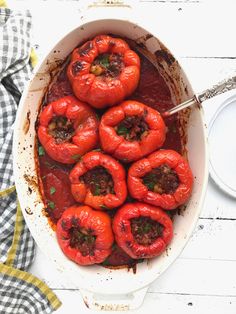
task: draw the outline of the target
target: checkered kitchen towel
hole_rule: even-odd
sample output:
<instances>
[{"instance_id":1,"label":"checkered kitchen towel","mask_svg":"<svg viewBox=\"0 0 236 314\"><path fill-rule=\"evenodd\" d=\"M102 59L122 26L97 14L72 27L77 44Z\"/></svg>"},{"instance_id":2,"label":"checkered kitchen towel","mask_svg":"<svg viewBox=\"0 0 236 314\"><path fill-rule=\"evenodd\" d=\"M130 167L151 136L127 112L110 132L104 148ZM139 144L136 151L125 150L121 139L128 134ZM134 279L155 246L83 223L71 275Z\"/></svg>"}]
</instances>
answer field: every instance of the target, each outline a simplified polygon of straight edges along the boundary
<instances>
[{"instance_id":1,"label":"checkered kitchen towel","mask_svg":"<svg viewBox=\"0 0 236 314\"><path fill-rule=\"evenodd\" d=\"M24 221L17 199L14 183L12 164L12 141L15 117L18 104L26 81L28 80L31 73L31 66L29 61L30 47L31 16L29 12L17 12L6 8L0 7L0 314L43 313L50 313L57 309L61 304L54 293L39 279L27 272L28 268L32 262L34 257L34 242Z\"/></svg>"}]
</instances>

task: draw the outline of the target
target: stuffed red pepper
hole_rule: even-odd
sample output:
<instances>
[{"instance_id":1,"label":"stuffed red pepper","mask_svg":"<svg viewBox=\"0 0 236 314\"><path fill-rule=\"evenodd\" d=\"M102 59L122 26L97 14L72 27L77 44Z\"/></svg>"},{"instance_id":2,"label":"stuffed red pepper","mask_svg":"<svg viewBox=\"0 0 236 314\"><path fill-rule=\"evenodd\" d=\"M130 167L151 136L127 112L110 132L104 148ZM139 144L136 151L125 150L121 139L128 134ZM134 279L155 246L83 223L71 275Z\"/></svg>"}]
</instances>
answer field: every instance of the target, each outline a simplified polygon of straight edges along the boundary
<instances>
[{"instance_id":1,"label":"stuffed red pepper","mask_svg":"<svg viewBox=\"0 0 236 314\"><path fill-rule=\"evenodd\" d=\"M128 173L128 186L131 196L140 201L143 201L150 204L161 207L164 209L173 209L185 203L189 198L191 194L193 182L193 176L187 161L179 154L175 151L171 150L160 150L153 153L146 158L140 160L132 164Z\"/></svg>"},{"instance_id":2,"label":"stuffed red pepper","mask_svg":"<svg viewBox=\"0 0 236 314\"><path fill-rule=\"evenodd\" d=\"M115 208L123 204L127 196L127 188L125 179L126 179L125 171L122 165L117 161L111 157L100 152L92 151L83 156L82 160L76 164L70 173L71 189L73 195L76 201L90 206L99 210Z\"/></svg>"},{"instance_id":3,"label":"stuffed red pepper","mask_svg":"<svg viewBox=\"0 0 236 314\"><path fill-rule=\"evenodd\" d=\"M100 35L91 40L88 41L79 48L74 49L70 62L67 69L67 75L71 83L74 93L80 100L88 103L92 106L98 108L102 108L116 104L121 101L135 90L138 84L140 76L140 60L137 54L129 48L128 44L123 40L119 38L115 38L105 35Z\"/></svg>"},{"instance_id":4,"label":"stuffed red pepper","mask_svg":"<svg viewBox=\"0 0 236 314\"><path fill-rule=\"evenodd\" d=\"M41 143L50 157L59 162L67 164L75 163L82 155L96 146L98 139L98 121L96 115L90 107L79 101L74 96L67 96L47 105L43 110L40 115L38 131L38 136Z\"/></svg>"},{"instance_id":5,"label":"stuffed red pepper","mask_svg":"<svg viewBox=\"0 0 236 314\"><path fill-rule=\"evenodd\" d=\"M104 151L112 155L116 158L124 162L129 162L137 160L150 153L162 146L165 140L166 132L166 126L159 112L139 102L132 100L128 100L123 102L119 105L109 109L102 117L99 128L99 132L101 145Z\"/></svg>"},{"instance_id":6,"label":"stuffed red pepper","mask_svg":"<svg viewBox=\"0 0 236 314\"><path fill-rule=\"evenodd\" d=\"M57 224L56 234L59 245L65 255L79 265L89 265L102 262L111 254L111 250L114 238L113 236L110 217L106 213L92 210L89 206L72 206L65 210Z\"/></svg>"},{"instance_id":7,"label":"stuffed red pepper","mask_svg":"<svg viewBox=\"0 0 236 314\"><path fill-rule=\"evenodd\" d=\"M126 204L119 209L115 215L113 221L113 229L117 243L128 255L135 259L144 258L151 258L160 255L165 249L170 242L173 236L173 229L172 222L168 215L161 209L144 203L140 203L130 203Z\"/></svg>"}]
</instances>

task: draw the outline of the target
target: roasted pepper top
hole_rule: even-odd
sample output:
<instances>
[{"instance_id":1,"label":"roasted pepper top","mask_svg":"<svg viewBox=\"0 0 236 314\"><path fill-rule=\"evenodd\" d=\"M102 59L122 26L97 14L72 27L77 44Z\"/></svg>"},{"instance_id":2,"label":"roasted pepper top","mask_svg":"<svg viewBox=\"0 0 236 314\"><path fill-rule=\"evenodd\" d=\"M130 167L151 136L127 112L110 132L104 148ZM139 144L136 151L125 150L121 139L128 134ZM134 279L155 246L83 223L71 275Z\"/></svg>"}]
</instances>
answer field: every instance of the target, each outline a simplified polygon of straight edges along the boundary
<instances>
[{"instance_id":1,"label":"roasted pepper top","mask_svg":"<svg viewBox=\"0 0 236 314\"><path fill-rule=\"evenodd\" d=\"M127 196L126 177L124 168L120 163L113 158L100 152L92 151L83 156L83 157L75 166L70 173L71 189L73 195L76 201L90 206L99 210L115 208L123 204Z\"/></svg>"},{"instance_id":2,"label":"roasted pepper top","mask_svg":"<svg viewBox=\"0 0 236 314\"><path fill-rule=\"evenodd\" d=\"M183 204L187 201L191 194L193 182L193 176L187 161L179 154L175 151L171 150L160 150L153 153L146 158L140 160L132 164L133 165L129 168L128 177L128 186L131 196L139 200L153 205L162 207L164 209L173 209Z\"/></svg>"},{"instance_id":3,"label":"roasted pepper top","mask_svg":"<svg viewBox=\"0 0 236 314\"><path fill-rule=\"evenodd\" d=\"M41 143L50 157L59 162L67 164L75 163L81 156L96 146L98 139L98 121L96 115L90 107L84 103L81 102L72 96L66 96L47 105L40 114L38 132L38 136Z\"/></svg>"},{"instance_id":4,"label":"roasted pepper top","mask_svg":"<svg viewBox=\"0 0 236 314\"><path fill-rule=\"evenodd\" d=\"M74 94L82 101L84 101L97 108L102 108L116 104L120 102L125 98L133 93L138 84L140 76L140 60L137 54L129 48L128 44L123 40L119 38L115 38L105 35L99 35L94 38L73 51L70 62L67 69L67 75L71 83Z\"/></svg>"},{"instance_id":5,"label":"roasted pepper top","mask_svg":"<svg viewBox=\"0 0 236 314\"><path fill-rule=\"evenodd\" d=\"M56 234L58 242L62 250L67 257L80 265L89 265L103 262L111 253L111 248L114 240L112 231L110 218L106 213L92 210L92 208L85 206L72 206L65 210L57 224Z\"/></svg>"},{"instance_id":6,"label":"roasted pepper top","mask_svg":"<svg viewBox=\"0 0 236 314\"><path fill-rule=\"evenodd\" d=\"M128 100L123 102L119 105L109 109L102 117L99 129L100 140L103 150L124 162L129 162L137 160L150 153L162 146L165 140L166 130L165 124L159 112L139 102L132 100Z\"/></svg>"},{"instance_id":7,"label":"roasted pepper top","mask_svg":"<svg viewBox=\"0 0 236 314\"><path fill-rule=\"evenodd\" d=\"M173 227L172 222L168 215L160 208L143 203L137 203L128 203L122 206L117 212L114 217L112 226L117 244L130 256L135 259L144 258L151 258L161 254L170 242L173 236Z\"/></svg>"}]
</instances>

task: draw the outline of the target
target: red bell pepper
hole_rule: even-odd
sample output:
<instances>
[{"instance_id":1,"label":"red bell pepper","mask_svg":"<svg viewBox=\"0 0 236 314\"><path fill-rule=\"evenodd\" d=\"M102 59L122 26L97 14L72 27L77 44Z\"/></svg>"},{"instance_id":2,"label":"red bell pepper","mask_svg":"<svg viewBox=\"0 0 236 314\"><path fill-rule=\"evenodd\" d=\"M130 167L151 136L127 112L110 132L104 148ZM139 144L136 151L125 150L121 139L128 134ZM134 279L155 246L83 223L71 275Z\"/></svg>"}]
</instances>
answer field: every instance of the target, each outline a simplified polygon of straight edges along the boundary
<instances>
[{"instance_id":1,"label":"red bell pepper","mask_svg":"<svg viewBox=\"0 0 236 314\"><path fill-rule=\"evenodd\" d=\"M180 205L184 204L189 198L191 194L193 183L193 176L187 161L178 153L172 150L160 150L153 153L146 158L140 160L132 164L133 165L129 168L128 177L128 186L131 196L140 201L141 201L170 210L176 208Z\"/></svg>"},{"instance_id":2,"label":"red bell pepper","mask_svg":"<svg viewBox=\"0 0 236 314\"><path fill-rule=\"evenodd\" d=\"M129 100L123 102L119 105L109 109L102 117L99 130L101 145L104 151L125 162L137 160L150 153L162 146L165 140L166 130L165 124L159 112L139 102L133 100Z\"/></svg>"},{"instance_id":3,"label":"red bell pepper","mask_svg":"<svg viewBox=\"0 0 236 314\"><path fill-rule=\"evenodd\" d=\"M38 132L38 136L41 143L50 157L59 162L67 164L75 163L82 155L96 146L98 139L98 121L96 115L90 107L76 99L74 96L66 96L47 105L43 110L40 115Z\"/></svg>"},{"instance_id":4,"label":"red bell pepper","mask_svg":"<svg viewBox=\"0 0 236 314\"><path fill-rule=\"evenodd\" d=\"M168 215L160 208L143 203L137 203L127 203L118 210L114 217L112 226L116 242L128 255L135 259L144 258L152 258L161 254L169 243L173 237L173 227L172 222Z\"/></svg>"},{"instance_id":5,"label":"red bell pepper","mask_svg":"<svg viewBox=\"0 0 236 314\"><path fill-rule=\"evenodd\" d=\"M111 250L114 238L113 236L110 217L106 213L92 210L89 206L73 206L66 209L57 223L57 227L56 232L58 243L65 255L79 265L89 265L102 262L111 254Z\"/></svg>"},{"instance_id":6,"label":"red bell pepper","mask_svg":"<svg viewBox=\"0 0 236 314\"><path fill-rule=\"evenodd\" d=\"M99 210L115 208L123 204L127 196L127 188L125 179L126 179L125 171L122 165L116 160L109 156L96 151L91 151L83 156L83 157L75 166L70 173L69 177L71 182L71 190L74 197L77 202L83 203Z\"/></svg>"},{"instance_id":7,"label":"red bell pepper","mask_svg":"<svg viewBox=\"0 0 236 314\"><path fill-rule=\"evenodd\" d=\"M128 44L123 40L119 38L115 38L105 35L99 35L92 40L88 41L80 47L75 49L72 54L70 62L67 69L67 75L71 83L74 94L82 101L84 101L96 108L102 108L116 104L120 102L134 91L138 84L140 76L140 60L137 54L129 48Z\"/></svg>"}]
</instances>

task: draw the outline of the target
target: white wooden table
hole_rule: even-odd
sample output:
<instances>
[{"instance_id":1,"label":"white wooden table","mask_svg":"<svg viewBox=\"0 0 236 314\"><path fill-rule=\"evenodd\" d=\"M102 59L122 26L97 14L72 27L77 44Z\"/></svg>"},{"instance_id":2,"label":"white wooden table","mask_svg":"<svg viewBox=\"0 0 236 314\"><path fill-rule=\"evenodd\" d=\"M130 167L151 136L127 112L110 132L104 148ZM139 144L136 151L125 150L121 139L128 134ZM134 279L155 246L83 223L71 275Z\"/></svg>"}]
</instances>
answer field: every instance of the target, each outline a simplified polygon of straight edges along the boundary
<instances>
[{"instance_id":1,"label":"white wooden table","mask_svg":"<svg viewBox=\"0 0 236 314\"><path fill-rule=\"evenodd\" d=\"M133 314L156 313L170 314L175 313L236 314L236 250L235 246L236 232L236 203L234 199L221 192L210 178L204 205L196 228L188 244L173 265L157 280L150 287L142 307L132 312ZM159 37L174 54L182 65L196 92L201 91L227 76L236 70L235 12L236 5L235 1L185 0L159 0L142 0L136 6L137 14L151 30L154 26L158 31ZM63 0L33 0L8 0L9 7L20 8L29 8L33 16L33 43L40 58L57 40L78 22L80 4L89 1ZM78 289L58 272L54 268L38 249L31 272L46 282L55 292L64 304L57 312L58 314L79 313L94 313L84 305ZM228 95L225 95L203 104L207 123L209 122L218 104Z\"/></svg>"}]
</instances>

